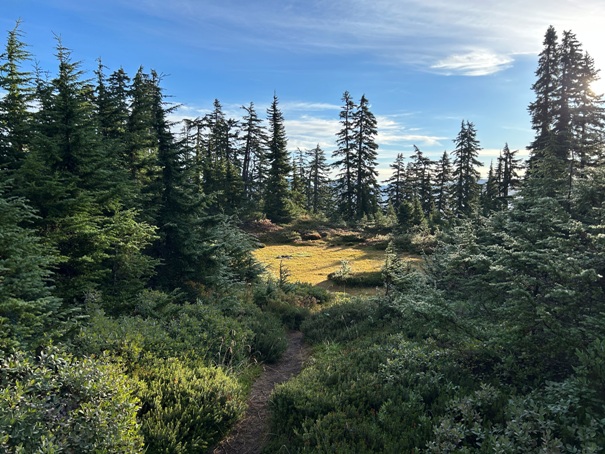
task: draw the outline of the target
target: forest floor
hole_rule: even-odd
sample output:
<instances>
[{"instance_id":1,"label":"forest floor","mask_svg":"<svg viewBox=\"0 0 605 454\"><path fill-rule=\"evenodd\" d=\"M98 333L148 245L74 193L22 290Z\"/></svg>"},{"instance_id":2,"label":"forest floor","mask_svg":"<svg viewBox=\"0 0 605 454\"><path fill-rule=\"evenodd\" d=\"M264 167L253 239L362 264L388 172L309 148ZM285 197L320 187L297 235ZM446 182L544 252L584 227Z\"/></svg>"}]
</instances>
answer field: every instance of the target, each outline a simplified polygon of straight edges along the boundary
<instances>
[{"instance_id":1,"label":"forest floor","mask_svg":"<svg viewBox=\"0 0 605 454\"><path fill-rule=\"evenodd\" d=\"M270 396L275 386L288 380L299 373L309 355L309 348L303 344L303 334L299 331L293 331L288 334L288 348L279 361L274 364L265 364L261 375L253 384L248 401L248 407L244 416L226 438L213 450L213 454L260 454L269 437L269 422L270 412L268 406Z\"/></svg>"}]
</instances>

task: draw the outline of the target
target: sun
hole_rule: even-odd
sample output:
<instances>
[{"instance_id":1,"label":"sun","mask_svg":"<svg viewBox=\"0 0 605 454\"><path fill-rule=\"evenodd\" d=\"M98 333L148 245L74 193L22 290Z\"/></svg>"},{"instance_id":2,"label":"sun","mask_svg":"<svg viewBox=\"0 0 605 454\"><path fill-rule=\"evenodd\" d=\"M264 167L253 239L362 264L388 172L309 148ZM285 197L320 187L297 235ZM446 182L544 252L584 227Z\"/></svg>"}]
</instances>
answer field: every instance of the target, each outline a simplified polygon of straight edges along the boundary
<instances>
[{"instance_id":1,"label":"sun","mask_svg":"<svg viewBox=\"0 0 605 454\"><path fill-rule=\"evenodd\" d=\"M605 95L605 78L601 78L591 83L590 87L594 94L603 96L604 95Z\"/></svg>"}]
</instances>

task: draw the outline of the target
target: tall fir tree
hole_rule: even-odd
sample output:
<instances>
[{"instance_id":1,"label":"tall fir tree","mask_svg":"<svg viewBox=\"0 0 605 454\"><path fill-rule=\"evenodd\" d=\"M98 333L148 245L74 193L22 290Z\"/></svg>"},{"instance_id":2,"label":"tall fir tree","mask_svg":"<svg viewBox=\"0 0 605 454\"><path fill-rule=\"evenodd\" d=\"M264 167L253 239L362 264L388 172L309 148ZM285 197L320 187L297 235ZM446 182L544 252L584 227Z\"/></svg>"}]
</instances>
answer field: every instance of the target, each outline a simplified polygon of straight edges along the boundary
<instances>
[{"instance_id":1,"label":"tall fir tree","mask_svg":"<svg viewBox=\"0 0 605 454\"><path fill-rule=\"evenodd\" d=\"M31 73L23 69L23 65L31 59L31 54L27 51L25 43L21 40L23 35L20 29L20 22L18 21L14 28L9 32L5 50L0 56L0 90L4 92L0 100L0 170L6 169L10 174L20 167L30 146L32 125L31 124L32 117L31 110L34 93L32 82L33 77Z\"/></svg>"},{"instance_id":2,"label":"tall fir tree","mask_svg":"<svg viewBox=\"0 0 605 454\"><path fill-rule=\"evenodd\" d=\"M340 131L337 134L337 148L331 156L335 159L332 165L340 172L336 175L335 186L336 202L341 216L346 220L350 220L355 219L356 215L355 205L356 203L356 194L355 187L357 171L354 158L356 153L355 145L354 116L356 106L349 92L345 91L342 97L343 105L339 114L341 127Z\"/></svg>"},{"instance_id":3,"label":"tall fir tree","mask_svg":"<svg viewBox=\"0 0 605 454\"><path fill-rule=\"evenodd\" d=\"M329 207L329 181L328 174L329 168L325 153L318 143L316 147L308 151L308 167L309 189L309 206L312 213L317 214L326 212Z\"/></svg>"},{"instance_id":4,"label":"tall fir tree","mask_svg":"<svg viewBox=\"0 0 605 454\"><path fill-rule=\"evenodd\" d=\"M241 176L243 184L243 196L249 207L259 206L261 204L268 172L267 167L267 154L266 145L268 141L265 129L261 120L258 116L252 102L247 106L241 106L245 113L241 127L242 151L242 171Z\"/></svg>"},{"instance_id":5,"label":"tall fir tree","mask_svg":"<svg viewBox=\"0 0 605 454\"><path fill-rule=\"evenodd\" d=\"M271 105L267 111L269 128L268 135L268 160L270 166L266 186L266 190L264 199L265 203L264 207L267 218L276 223L283 223L292 220L290 193L290 189L288 178L292 170L290 163L289 155L283 115L279 107L277 95L274 95Z\"/></svg>"},{"instance_id":6,"label":"tall fir tree","mask_svg":"<svg viewBox=\"0 0 605 454\"><path fill-rule=\"evenodd\" d=\"M384 182L387 183L386 190L385 188L387 201L396 211L403 201L405 196L406 174L406 169L404 161L405 159L403 153L398 153L394 162L390 166L393 172L390 178Z\"/></svg>"},{"instance_id":7,"label":"tall fir tree","mask_svg":"<svg viewBox=\"0 0 605 454\"><path fill-rule=\"evenodd\" d=\"M506 206L509 199L514 191L519 189L520 185L520 177L519 173L523 168L522 160L514 155L518 154L518 150L511 151L507 142L501 152L498 161L496 173L496 178L498 182L498 196L503 202L503 206Z\"/></svg>"},{"instance_id":8,"label":"tall fir tree","mask_svg":"<svg viewBox=\"0 0 605 454\"><path fill-rule=\"evenodd\" d=\"M476 132L474 124L468 121L462 121L461 128L455 140L455 149L451 152L454 157L452 174L454 181L453 192L454 212L457 217L471 217L477 212L481 188L478 182L481 173L476 169L484 165L477 159L480 148L480 144L476 137Z\"/></svg>"},{"instance_id":9,"label":"tall fir tree","mask_svg":"<svg viewBox=\"0 0 605 454\"><path fill-rule=\"evenodd\" d=\"M1 181L0 187L0 354L8 355L16 350L32 350L52 340L60 323L60 300L52 295L51 278L51 267L57 264L59 259L55 251L48 247L37 234L32 225L35 218L34 211L23 199L6 195L6 181ZM0 171L0 176L4 177L7 171Z\"/></svg>"},{"instance_id":10,"label":"tall fir tree","mask_svg":"<svg viewBox=\"0 0 605 454\"><path fill-rule=\"evenodd\" d=\"M421 150L414 144L414 152L411 158L410 165L410 171L408 174L408 178L411 191L419 200L426 216L430 213L433 204L432 171L433 162L423 154Z\"/></svg>"},{"instance_id":11,"label":"tall fir tree","mask_svg":"<svg viewBox=\"0 0 605 454\"><path fill-rule=\"evenodd\" d=\"M375 140L377 133L377 122L375 117L370 110L369 102L363 94L359 104L353 115L353 126L355 153L353 157L353 161L355 170L355 188L354 186L356 207L355 211L357 221L365 217L373 217L378 208L379 187L377 181L377 173L376 169L377 163L378 145Z\"/></svg>"},{"instance_id":12,"label":"tall fir tree","mask_svg":"<svg viewBox=\"0 0 605 454\"><path fill-rule=\"evenodd\" d=\"M434 197L436 210L440 219L447 219L451 217L451 204L453 184L453 169L447 151L444 151L442 157L437 161L434 179Z\"/></svg>"},{"instance_id":13,"label":"tall fir tree","mask_svg":"<svg viewBox=\"0 0 605 454\"><path fill-rule=\"evenodd\" d=\"M532 122L532 127L536 132L536 137L529 147L530 153L529 164L530 172L536 159L540 159L543 155L544 151L553 141L552 135L557 108L557 95L560 66L559 50L557 32L551 25L547 31L543 42L544 48L540 54L538 68L536 72L537 79L532 86L532 90L536 93L536 98L528 107Z\"/></svg>"},{"instance_id":14,"label":"tall fir tree","mask_svg":"<svg viewBox=\"0 0 605 454\"><path fill-rule=\"evenodd\" d=\"M602 159L603 127L605 116L602 96L595 94L592 90L592 85L598 78L598 72L591 57L584 52L575 35L570 31L564 31L562 41L558 42L556 32L551 25L547 31L536 74L539 78L532 87L536 94L536 101L528 106L536 136L530 147L530 157L527 178L539 178L542 182L543 193L548 196L558 195L561 199L570 199L574 182L579 177L589 168Z\"/></svg>"}]
</instances>

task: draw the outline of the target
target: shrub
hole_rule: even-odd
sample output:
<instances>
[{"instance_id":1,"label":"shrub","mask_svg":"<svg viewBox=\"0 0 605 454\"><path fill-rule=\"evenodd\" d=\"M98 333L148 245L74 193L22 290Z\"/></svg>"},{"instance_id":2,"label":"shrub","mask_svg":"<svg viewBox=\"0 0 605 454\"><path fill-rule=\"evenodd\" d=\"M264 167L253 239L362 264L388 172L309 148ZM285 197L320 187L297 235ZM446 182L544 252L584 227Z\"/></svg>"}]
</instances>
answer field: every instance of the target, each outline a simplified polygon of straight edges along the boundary
<instances>
[{"instance_id":1,"label":"shrub","mask_svg":"<svg viewBox=\"0 0 605 454\"><path fill-rule=\"evenodd\" d=\"M18 353L0 361L0 452L43 453L59 452L78 453L97 452L128 453L143 452L143 441L136 418L140 402L133 395L136 388L135 382L124 375L119 367L104 360L78 359L53 349L41 353L36 360Z\"/></svg>"},{"instance_id":2,"label":"shrub","mask_svg":"<svg viewBox=\"0 0 605 454\"><path fill-rule=\"evenodd\" d=\"M196 453L201 452L218 441L241 415L245 408L245 398L240 384L234 379L227 376L223 370L217 367L207 367L200 364L184 364L179 360L173 358L165 360L150 359L147 364L136 371L135 375L146 384L141 393L142 403L141 420L147 453Z\"/></svg>"},{"instance_id":3,"label":"shrub","mask_svg":"<svg viewBox=\"0 0 605 454\"><path fill-rule=\"evenodd\" d=\"M320 233L316 231L308 231L310 232L305 232L301 233L301 239L305 241L317 241L322 239L322 237Z\"/></svg>"},{"instance_id":4,"label":"shrub","mask_svg":"<svg viewBox=\"0 0 605 454\"><path fill-rule=\"evenodd\" d=\"M370 299L355 299L350 302L343 303L326 308L320 312L311 316L301 325L301 330L304 332L306 341L318 343L324 341L330 341L339 342L352 340L369 333L378 326L382 326L382 322L379 319L378 312L379 308L376 302Z\"/></svg>"},{"instance_id":5,"label":"shrub","mask_svg":"<svg viewBox=\"0 0 605 454\"><path fill-rule=\"evenodd\" d=\"M297 291L304 295L310 293L298 284L288 284L286 289L282 289L274 281L269 281L264 285L258 285L254 290L253 300L264 311L270 312L276 315L287 328L292 329L299 329L303 320L309 316L310 311L307 305L312 301L304 296L302 298L297 295Z\"/></svg>"},{"instance_id":6,"label":"shrub","mask_svg":"<svg viewBox=\"0 0 605 454\"><path fill-rule=\"evenodd\" d=\"M383 277L381 271L353 272L343 275L338 271L328 274L328 279L339 285L351 287L383 287Z\"/></svg>"}]
</instances>

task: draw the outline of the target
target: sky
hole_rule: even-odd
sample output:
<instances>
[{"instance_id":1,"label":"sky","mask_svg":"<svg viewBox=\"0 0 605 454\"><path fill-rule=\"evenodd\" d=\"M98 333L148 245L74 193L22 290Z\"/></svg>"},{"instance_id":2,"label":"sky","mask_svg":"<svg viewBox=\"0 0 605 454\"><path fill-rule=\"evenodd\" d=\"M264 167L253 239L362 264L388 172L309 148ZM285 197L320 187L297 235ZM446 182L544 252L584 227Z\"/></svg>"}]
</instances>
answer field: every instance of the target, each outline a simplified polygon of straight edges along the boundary
<instances>
[{"instance_id":1,"label":"sky","mask_svg":"<svg viewBox=\"0 0 605 454\"><path fill-rule=\"evenodd\" d=\"M110 72L121 67L133 76L139 67L163 74L162 85L170 101L180 105L175 118L195 118L210 111L216 98L229 116L238 120L243 114L241 106L254 102L258 114L263 118L275 92L283 113L290 152L322 146L329 158L334 150L342 95L347 90L356 101L365 95L378 122L379 178L387 179L397 152L409 158L415 145L432 160L452 150L463 119L476 126L484 175L506 143L522 157L533 138L527 107L534 97L531 87L547 26L553 25L561 37L564 30L572 30L600 69L605 66L605 1L597 0L387 0L3 0L0 27L4 47L7 34L20 18L24 41L40 67L52 73L56 72L56 37L71 51L72 60L79 61L90 78L99 58ZM605 83L594 88L605 91Z\"/></svg>"}]
</instances>

